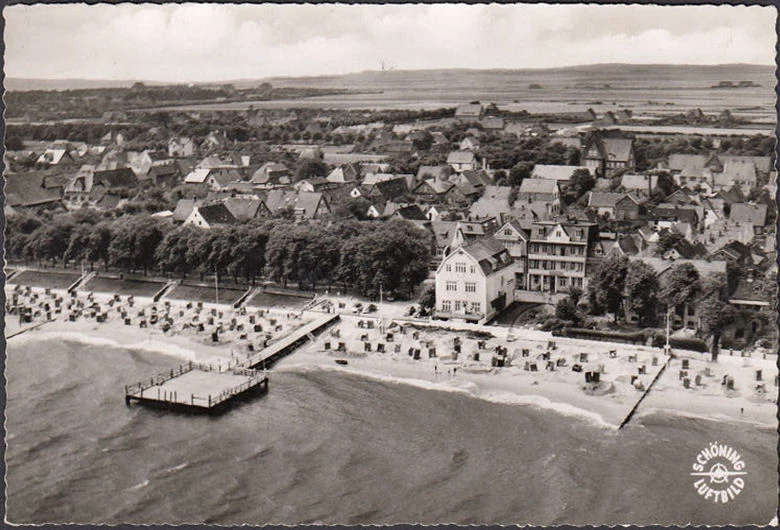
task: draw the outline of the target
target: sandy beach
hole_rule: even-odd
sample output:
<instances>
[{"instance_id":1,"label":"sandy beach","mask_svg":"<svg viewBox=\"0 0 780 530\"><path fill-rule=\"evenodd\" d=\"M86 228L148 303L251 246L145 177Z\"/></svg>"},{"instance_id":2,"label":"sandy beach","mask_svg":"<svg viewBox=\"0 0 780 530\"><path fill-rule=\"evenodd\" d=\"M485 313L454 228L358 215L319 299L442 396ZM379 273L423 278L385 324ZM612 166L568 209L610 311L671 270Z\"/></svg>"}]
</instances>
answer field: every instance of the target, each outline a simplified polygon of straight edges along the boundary
<instances>
[{"instance_id":1,"label":"sandy beach","mask_svg":"<svg viewBox=\"0 0 780 530\"><path fill-rule=\"evenodd\" d=\"M668 359L660 348L561 338L537 330L429 322L360 316L343 313L341 322L278 363L273 370L332 370L438 390L465 393L488 401L528 405L581 419L609 429L617 428L663 367L667 365L635 412L634 419L660 411L674 414L755 424L773 428L776 424L776 357L753 352L753 358L725 352L714 363L706 353L674 351L674 358ZM262 348L322 313L265 309L235 309L230 306L135 298L131 308L127 297L79 292L73 300L67 293L33 288L27 293L16 291L20 303L41 308L37 317L20 325L18 314L6 315L6 333L11 351L30 341L49 338L156 352L188 361L223 364ZM59 297L62 310L46 324L43 308ZM585 383L585 372L599 372L599 384ZM503 360L504 367L493 366L495 357ZM160 315L155 325L149 324L151 315ZM456 336L460 341L460 354L455 354ZM90 316L88 308L97 306L96 316ZM132 324L127 325L122 315L130 316ZM141 319L148 319L147 327L140 327ZM101 313L106 316L102 323L95 317ZM17 331L38 326L14 337ZM71 312L81 313L71 321ZM9 301L14 287L8 286ZM212 333L218 330L216 343ZM760 369L761 381L755 380Z\"/></svg>"}]
</instances>

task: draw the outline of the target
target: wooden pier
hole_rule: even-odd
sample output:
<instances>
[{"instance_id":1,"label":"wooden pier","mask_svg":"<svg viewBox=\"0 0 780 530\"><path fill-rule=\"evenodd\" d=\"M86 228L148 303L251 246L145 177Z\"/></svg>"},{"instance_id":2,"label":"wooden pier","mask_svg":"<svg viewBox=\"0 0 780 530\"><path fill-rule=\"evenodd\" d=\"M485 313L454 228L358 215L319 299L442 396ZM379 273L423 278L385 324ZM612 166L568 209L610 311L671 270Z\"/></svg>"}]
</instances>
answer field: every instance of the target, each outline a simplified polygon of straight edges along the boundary
<instances>
[{"instance_id":1,"label":"wooden pier","mask_svg":"<svg viewBox=\"0 0 780 530\"><path fill-rule=\"evenodd\" d=\"M257 370L256 367L269 367L330 326L341 318L336 314L329 314L299 328L286 337L242 361L227 360L227 365L189 362L145 380L125 387L125 401L127 405L134 403L152 407L184 412L213 414L223 412L233 403L267 393L268 389L268 378L264 370Z\"/></svg>"},{"instance_id":2,"label":"wooden pier","mask_svg":"<svg viewBox=\"0 0 780 530\"><path fill-rule=\"evenodd\" d=\"M291 353L301 345L340 320L339 314L327 314L314 321L299 328L287 336L249 357L240 364L248 368L270 368L272 365Z\"/></svg>"},{"instance_id":3,"label":"wooden pier","mask_svg":"<svg viewBox=\"0 0 780 530\"><path fill-rule=\"evenodd\" d=\"M147 380L125 386L125 401L128 406L134 402L147 406L185 412L204 413L212 414L223 412L234 402L249 399L268 392L268 376L262 371L236 367L231 369L224 370L203 364L189 362L167 372L161 373Z\"/></svg>"}]
</instances>

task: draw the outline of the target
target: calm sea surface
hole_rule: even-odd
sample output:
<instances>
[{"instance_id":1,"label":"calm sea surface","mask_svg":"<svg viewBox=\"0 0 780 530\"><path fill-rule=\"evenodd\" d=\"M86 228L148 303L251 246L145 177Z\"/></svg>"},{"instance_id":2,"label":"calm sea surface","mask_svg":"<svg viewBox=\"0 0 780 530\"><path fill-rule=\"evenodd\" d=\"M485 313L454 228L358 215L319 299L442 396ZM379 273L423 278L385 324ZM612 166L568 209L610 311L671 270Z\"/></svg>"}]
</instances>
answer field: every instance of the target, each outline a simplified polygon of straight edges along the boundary
<instances>
[{"instance_id":1,"label":"calm sea surface","mask_svg":"<svg viewBox=\"0 0 780 530\"><path fill-rule=\"evenodd\" d=\"M653 523L766 524L775 515L777 498L776 434L773 430L658 415L647 417L618 433L571 418L525 406L489 403L460 394L434 391L320 370L273 373L268 395L217 418L183 416L124 406L123 385L149 376L177 363L175 359L147 353L50 340L11 341L7 359L7 520L16 523L374 523L419 522L577 524ZM729 444L740 451L748 466L744 492L731 503L719 506L698 496L688 473L696 454L713 440Z\"/></svg>"}]
</instances>

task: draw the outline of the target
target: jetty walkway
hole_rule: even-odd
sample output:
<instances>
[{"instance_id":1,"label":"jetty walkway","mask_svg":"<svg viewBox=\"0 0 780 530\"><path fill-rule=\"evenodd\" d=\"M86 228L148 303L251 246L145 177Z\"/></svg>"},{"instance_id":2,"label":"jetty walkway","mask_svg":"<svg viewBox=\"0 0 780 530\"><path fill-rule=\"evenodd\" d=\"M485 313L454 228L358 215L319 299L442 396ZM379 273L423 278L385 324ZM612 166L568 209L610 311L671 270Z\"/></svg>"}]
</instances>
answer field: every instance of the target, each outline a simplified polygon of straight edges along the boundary
<instances>
[{"instance_id":1,"label":"jetty walkway","mask_svg":"<svg viewBox=\"0 0 780 530\"><path fill-rule=\"evenodd\" d=\"M309 340L313 340L316 334L320 333L340 319L339 314L327 314L297 329L287 336L246 359L234 364L229 362L227 366L189 362L145 380L125 387L125 404L136 403L147 406L185 412L206 413L216 413L223 412L234 402L251 398L266 393L268 389L268 378L265 370Z\"/></svg>"}]
</instances>

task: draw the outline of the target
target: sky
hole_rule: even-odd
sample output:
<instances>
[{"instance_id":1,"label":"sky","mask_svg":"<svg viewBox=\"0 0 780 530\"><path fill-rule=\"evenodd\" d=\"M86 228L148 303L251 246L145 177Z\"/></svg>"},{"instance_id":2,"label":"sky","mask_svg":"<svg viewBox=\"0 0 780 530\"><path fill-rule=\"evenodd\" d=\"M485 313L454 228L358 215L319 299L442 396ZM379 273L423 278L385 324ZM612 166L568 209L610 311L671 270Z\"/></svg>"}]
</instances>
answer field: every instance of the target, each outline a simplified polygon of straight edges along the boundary
<instances>
[{"instance_id":1,"label":"sky","mask_svg":"<svg viewBox=\"0 0 780 530\"><path fill-rule=\"evenodd\" d=\"M51 79L102 79L177 82L205 82L285 76L333 75L385 68L404 69L455 68L544 68L597 63L675 64L719 64L730 63L775 64L775 8L752 6L500 5L310 5L140 4L100 5L68 4L64 5L16 5L5 8L5 72L8 77Z\"/></svg>"}]
</instances>

